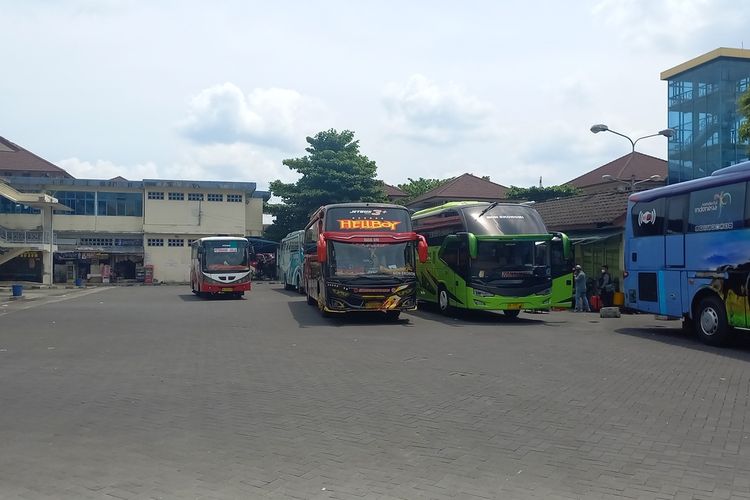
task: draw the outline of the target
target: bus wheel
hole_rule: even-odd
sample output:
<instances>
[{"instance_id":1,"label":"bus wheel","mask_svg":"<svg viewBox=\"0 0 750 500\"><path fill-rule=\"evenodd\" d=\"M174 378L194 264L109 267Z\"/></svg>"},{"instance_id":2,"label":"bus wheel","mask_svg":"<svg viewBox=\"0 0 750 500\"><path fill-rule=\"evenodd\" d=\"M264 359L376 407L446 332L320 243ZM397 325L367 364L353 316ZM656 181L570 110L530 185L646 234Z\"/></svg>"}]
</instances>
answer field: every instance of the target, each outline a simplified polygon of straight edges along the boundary
<instances>
[{"instance_id":1,"label":"bus wheel","mask_svg":"<svg viewBox=\"0 0 750 500\"><path fill-rule=\"evenodd\" d=\"M317 301L310 296L309 293L306 293L306 298L308 306L309 305L317 305Z\"/></svg>"},{"instance_id":2,"label":"bus wheel","mask_svg":"<svg viewBox=\"0 0 750 500\"><path fill-rule=\"evenodd\" d=\"M520 310L514 309L505 309L507 310L503 310L503 313L506 317L514 319L518 317L520 312Z\"/></svg>"},{"instance_id":3,"label":"bus wheel","mask_svg":"<svg viewBox=\"0 0 750 500\"><path fill-rule=\"evenodd\" d=\"M451 313L452 309L449 302L448 292L444 286L440 285L438 292L438 305L441 313L447 315Z\"/></svg>"},{"instance_id":4,"label":"bus wheel","mask_svg":"<svg viewBox=\"0 0 750 500\"><path fill-rule=\"evenodd\" d=\"M297 292L301 294L304 293L304 289L301 286L299 277L298 276L295 280L295 285L294 287Z\"/></svg>"},{"instance_id":5,"label":"bus wheel","mask_svg":"<svg viewBox=\"0 0 750 500\"><path fill-rule=\"evenodd\" d=\"M696 321L696 332L699 338L706 344L718 346L724 345L730 340L730 331L727 320L723 302L716 296L707 296L701 300L695 315Z\"/></svg>"}]
</instances>

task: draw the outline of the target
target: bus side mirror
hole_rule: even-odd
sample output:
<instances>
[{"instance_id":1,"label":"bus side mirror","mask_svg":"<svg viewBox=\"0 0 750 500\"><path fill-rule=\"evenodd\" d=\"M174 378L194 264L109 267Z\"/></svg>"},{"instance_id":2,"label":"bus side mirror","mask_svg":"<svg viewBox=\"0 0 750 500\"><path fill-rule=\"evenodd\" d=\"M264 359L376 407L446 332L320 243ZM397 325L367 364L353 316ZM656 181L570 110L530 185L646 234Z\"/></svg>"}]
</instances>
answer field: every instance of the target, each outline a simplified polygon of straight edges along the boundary
<instances>
[{"instance_id":1,"label":"bus side mirror","mask_svg":"<svg viewBox=\"0 0 750 500\"><path fill-rule=\"evenodd\" d=\"M471 259L476 259L478 254L477 238L473 233L469 232L460 232L455 235L465 240L467 245L468 252Z\"/></svg>"},{"instance_id":2,"label":"bus side mirror","mask_svg":"<svg viewBox=\"0 0 750 500\"><path fill-rule=\"evenodd\" d=\"M417 252L420 263L425 263L428 259L428 246L426 240L423 235L418 235Z\"/></svg>"},{"instance_id":3,"label":"bus side mirror","mask_svg":"<svg viewBox=\"0 0 750 500\"><path fill-rule=\"evenodd\" d=\"M476 236L472 233L467 233L469 255L471 259L476 259L478 254L478 245Z\"/></svg>"},{"instance_id":4,"label":"bus side mirror","mask_svg":"<svg viewBox=\"0 0 750 500\"><path fill-rule=\"evenodd\" d=\"M327 258L327 244L323 235L320 235L317 244L317 256L318 262L322 263L326 262Z\"/></svg>"}]
</instances>

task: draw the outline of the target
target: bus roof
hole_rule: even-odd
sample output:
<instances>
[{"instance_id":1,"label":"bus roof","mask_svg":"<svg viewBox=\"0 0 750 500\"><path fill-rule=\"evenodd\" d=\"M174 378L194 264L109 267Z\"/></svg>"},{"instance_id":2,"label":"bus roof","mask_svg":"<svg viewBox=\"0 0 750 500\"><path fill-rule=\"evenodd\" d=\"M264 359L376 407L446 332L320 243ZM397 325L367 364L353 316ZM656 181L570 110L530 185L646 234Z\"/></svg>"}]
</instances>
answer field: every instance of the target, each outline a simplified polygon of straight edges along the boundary
<instances>
[{"instance_id":1,"label":"bus roof","mask_svg":"<svg viewBox=\"0 0 750 500\"><path fill-rule=\"evenodd\" d=\"M407 208L401 205L387 203L369 202L350 202L348 203L343 203L331 204L321 207L322 209L327 210L331 208L346 208L367 207L388 208L408 210Z\"/></svg>"},{"instance_id":2,"label":"bus roof","mask_svg":"<svg viewBox=\"0 0 750 500\"><path fill-rule=\"evenodd\" d=\"M532 206L524 203L496 202L474 201L452 201L439 206L423 209L413 214L414 217L431 214L432 213L439 212L446 209L453 208L457 209L462 208L466 208L478 206L487 206L494 202L497 207L508 206L525 206L530 208L534 208Z\"/></svg>"},{"instance_id":3,"label":"bus roof","mask_svg":"<svg viewBox=\"0 0 750 500\"><path fill-rule=\"evenodd\" d=\"M645 191L634 193L629 196L629 201L636 202L648 202L659 198L679 195L702 189L750 180L750 161L737 164L715 171L712 175L705 177L682 182Z\"/></svg>"},{"instance_id":4,"label":"bus roof","mask_svg":"<svg viewBox=\"0 0 750 500\"><path fill-rule=\"evenodd\" d=\"M229 241L242 240L246 240L246 237L238 236L212 236L210 237L205 237L199 238L195 241Z\"/></svg>"}]
</instances>

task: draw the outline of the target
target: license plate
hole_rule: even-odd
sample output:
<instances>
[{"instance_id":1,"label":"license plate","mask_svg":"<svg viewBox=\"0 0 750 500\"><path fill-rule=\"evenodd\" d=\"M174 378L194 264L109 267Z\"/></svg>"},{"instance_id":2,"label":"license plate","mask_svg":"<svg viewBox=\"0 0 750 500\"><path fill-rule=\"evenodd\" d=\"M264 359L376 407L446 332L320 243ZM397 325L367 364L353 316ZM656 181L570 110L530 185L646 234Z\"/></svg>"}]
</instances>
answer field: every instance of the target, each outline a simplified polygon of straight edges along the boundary
<instances>
[{"instance_id":1,"label":"license plate","mask_svg":"<svg viewBox=\"0 0 750 500\"><path fill-rule=\"evenodd\" d=\"M522 308L523 304L521 303L512 303L507 305L506 309L511 310L519 310Z\"/></svg>"},{"instance_id":2,"label":"license plate","mask_svg":"<svg viewBox=\"0 0 750 500\"><path fill-rule=\"evenodd\" d=\"M234 290L234 289L230 287L226 287L221 289L222 292L233 292Z\"/></svg>"}]
</instances>

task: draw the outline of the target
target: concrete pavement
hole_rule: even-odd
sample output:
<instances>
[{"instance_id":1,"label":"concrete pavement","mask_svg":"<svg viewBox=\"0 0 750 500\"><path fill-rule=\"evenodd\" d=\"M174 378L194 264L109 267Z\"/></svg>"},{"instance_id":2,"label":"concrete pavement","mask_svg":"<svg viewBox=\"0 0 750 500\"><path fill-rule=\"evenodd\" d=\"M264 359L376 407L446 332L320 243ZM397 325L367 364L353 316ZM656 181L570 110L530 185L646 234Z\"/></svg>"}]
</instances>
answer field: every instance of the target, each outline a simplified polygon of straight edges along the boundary
<instances>
[{"instance_id":1,"label":"concrete pavement","mask_svg":"<svg viewBox=\"0 0 750 500\"><path fill-rule=\"evenodd\" d=\"M187 287L114 288L0 316L0 498L309 498L313 499L372 498L750 498L750 347L745 339L732 349L712 349L681 333L677 324L639 315L605 320L593 314L523 314L517 322L490 313L447 318L423 309L394 324L374 318L325 319L300 296L275 285L259 285L243 300L202 300L191 295Z\"/></svg>"}]
</instances>

